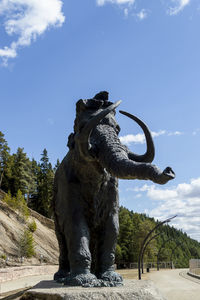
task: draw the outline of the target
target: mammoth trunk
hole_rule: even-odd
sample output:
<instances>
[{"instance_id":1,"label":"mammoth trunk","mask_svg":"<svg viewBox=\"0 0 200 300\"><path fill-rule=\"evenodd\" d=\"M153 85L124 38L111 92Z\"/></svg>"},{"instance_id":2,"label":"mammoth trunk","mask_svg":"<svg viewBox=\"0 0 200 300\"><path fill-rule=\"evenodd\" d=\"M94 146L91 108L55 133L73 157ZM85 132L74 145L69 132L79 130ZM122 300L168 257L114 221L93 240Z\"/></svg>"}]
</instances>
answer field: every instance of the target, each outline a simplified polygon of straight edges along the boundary
<instances>
[{"instance_id":1,"label":"mammoth trunk","mask_svg":"<svg viewBox=\"0 0 200 300\"><path fill-rule=\"evenodd\" d=\"M111 126L105 125L98 125L94 131L91 137L91 141L94 140L96 141L95 146L97 152L97 156L99 161L101 165L105 167L110 174L118 178L123 179L142 179L147 180L149 179L160 184L159 179L162 173L157 167L149 163L142 163L135 162L129 159L128 152L127 148L123 145L121 143L115 131Z\"/></svg>"}]
</instances>

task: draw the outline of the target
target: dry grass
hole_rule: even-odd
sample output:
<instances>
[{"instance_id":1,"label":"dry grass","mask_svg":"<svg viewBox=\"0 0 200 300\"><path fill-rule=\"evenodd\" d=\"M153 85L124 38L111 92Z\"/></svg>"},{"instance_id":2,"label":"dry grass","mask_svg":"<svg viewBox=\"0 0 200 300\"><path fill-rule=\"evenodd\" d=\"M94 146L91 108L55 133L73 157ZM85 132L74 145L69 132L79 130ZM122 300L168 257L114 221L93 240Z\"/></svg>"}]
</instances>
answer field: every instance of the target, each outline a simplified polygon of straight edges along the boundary
<instances>
[{"instance_id":1,"label":"dry grass","mask_svg":"<svg viewBox=\"0 0 200 300\"><path fill-rule=\"evenodd\" d=\"M121 274L124 279L138 279L138 270L136 269L120 269L116 271ZM144 279L146 278L146 274L142 274L142 278Z\"/></svg>"}]
</instances>

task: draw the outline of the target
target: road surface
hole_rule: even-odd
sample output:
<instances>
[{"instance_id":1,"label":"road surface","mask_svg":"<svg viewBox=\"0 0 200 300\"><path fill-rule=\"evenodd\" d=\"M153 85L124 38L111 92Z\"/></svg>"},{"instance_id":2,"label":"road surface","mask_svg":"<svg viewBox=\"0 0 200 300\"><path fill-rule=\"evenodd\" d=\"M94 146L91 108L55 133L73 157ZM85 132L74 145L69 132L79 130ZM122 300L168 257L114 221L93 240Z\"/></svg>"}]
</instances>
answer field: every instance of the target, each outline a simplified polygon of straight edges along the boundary
<instances>
[{"instance_id":1,"label":"road surface","mask_svg":"<svg viewBox=\"0 0 200 300\"><path fill-rule=\"evenodd\" d=\"M44 280L53 280L53 274L49 274L51 275L42 275L32 276L28 276L14 280L1 283L0 284L0 299L2 299L12 293L8 293L15 290L17 294L18 289L19 290L22 290L35 285L41 281Z\"/></svg>"},{"instance_id":2,"label":"road surface","mask_svg":"<svg viewBox=\"0 0 200 300\"><path fill-rule=\"evenodd\" d=\"M177 269L173 270L167 270L153 271L147 274L146 273L145 279L149 279L153 281L155 285L160 291L163 296L168 300L200 300L200 280L198 279L193 278L187 275L187 269Z\"/></svg>"}]
</instances>

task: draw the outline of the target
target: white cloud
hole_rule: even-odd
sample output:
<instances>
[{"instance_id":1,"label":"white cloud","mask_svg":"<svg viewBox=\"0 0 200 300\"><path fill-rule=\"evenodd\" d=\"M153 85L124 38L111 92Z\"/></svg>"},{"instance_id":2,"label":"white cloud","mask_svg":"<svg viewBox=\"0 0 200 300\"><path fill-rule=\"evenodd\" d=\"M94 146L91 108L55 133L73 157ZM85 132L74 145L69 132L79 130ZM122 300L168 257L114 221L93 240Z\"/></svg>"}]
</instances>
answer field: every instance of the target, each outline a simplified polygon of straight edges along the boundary
<instances>
[{"instance_id":1,"label":"white cloud","mask_svg":"<svg viewBox=\"0 0 200 300\"><path fill-rule=\"evenodd\" d=\"M61 0L44 0L46 1L38 0L2 0L0 3L0 16L2 16L4 20L3 26L6 32L9 36L13 37L13 40L9 46L7 45L0 49L0 58L1 56L6 65L9 58L14 58L17 56L17 52L20 47L29 46L38 36L42 34L50 27L62 26L65 18L62 12L62 4L63 4Z\"/></svg>"},{"instance_id":2,"label":"white cloud","mask_svg":"<svg viewBox=\"0 0 200 300\"><path fill-rule=\"evenodd\" d=\"M125 8L124 10L124 14L127 18L129 12L128 8Z\"/></svg>"},{"instance_id":3,"label":"white cloud","mask_svg":"<svg viewBox=\"0 0 200 300\"><path fill-rule=\"evenodd\" d=\"M132 135L134 134L129 134L125 136L121 136L120 139L120 140L123 144L130 145L132 143L144 144L145 142L145 138L144 134L140 133L142 134L138 133L140 134ZM161 130L157 132L152 131L151 133L153 138L156 137L163 135L173 136L174 135L176 136L181 135L184 133L179 131L172 132L168 132L165 130Z\"/></svg>"},{"instance_id":4,"label":"white cloud","mask_svg":"<svg viewBox=\"0 0 200 300\"><path fill-rule=\"evenodd\" d=\"M168 9L167 10L168 15L173 16L171 15L176 15L184 9L191 1L192 0L166 0L165 2L164 0L164 5L167 5ZM127 7L124 10L125 17L126 16L127 16L132 6L133 8L133 4L136 4L140 2L137 0L96 0L97 5L99 6L103 6L108 3L115 4L119 6ZM146 18L148 14L146 9L142 9L137 13L132 14L137 17L140 20L142 20Z\"/></svg>"},{"instance_id":5,"label":"white cloud","mask_svg":"<svg viewBox=\"0 0 200 300\"><path fill-rule=\"evenodd\" d=\"M97 5L102 6L106 4L107 3L111 3L120 5L125 4L131 5L136 1L134 0L97 0Z\"/></svg>"},{"instance_id":6,"label":"white cloud","mask_svg":"<svg viewBox=\"0 0 200 300\"><path fill-rule=\"evenodd\" d=\"M143 144L145 142L145 138L144 134L137 134L135 135L129 134L125 136L121 136L119 137L121 142L124 144L129 145L132 143L139 143Z\"/></svg>"},{"instance_id":7,"label":"white cloud","mask_svg":"<svg viewBox=\"0 0 200 300\"><path fill-rule=\"evenodd\" d=\"M183 133L184 132L176 131L174 132L169 132L168 134L169 136L176 135L182 135Z\"/></svg>"},{"instance_id":8,"label":"white cloud","mask_svg":"<svg viewBox=\"0 0 200 300\"><path fill-rule=\"evenodd\" d=\"M158 136L166 134L166 131L164 130L160 130L162 131L156 132L152 131L152 133L151 131L152 137L158 137Z\"/></svg>"},{"instance_id":9,"label":"white cloud","mask_svg":"<svg viewBox=\"0 0 200 300\"><path fill-rule=\"evenodd\" d=\"M200 240L199 230L200 226L200 177L195 179L191 179L189 183L182 183L170 189L158 188L154 185L148 185L146 184L140 188L134 188L133 191L141 193L146 193L146 196L150 199L157 202L156 208L152 210L147 211L147 214L157 219L162 220L166 219L169 217L177 214L178 216L173 220L172 225L186 232L193 238Z\"/></svg>"},{"instance_id":10,"label":"white cloud","mask_svg":"<svg viewBox=\"0 0 200 300\"><path fill-rule=\"evenodd\" d=\"M145 142L145 138L144 134L138 134L134 135L132 134L128 134L130 135L122 136L121 135L120 140L123 144L130 145L132 143L137 143L144 144ZM158 132L151 132L152 136L153 137L157 137L166 133L166 131L164 130L162 130Z\"/></svg>"},{"instance_id":11,"label":"white cloud","mask_svg":"<svg viewBox=\"0 0 200 300\"><path fill-rule=\"evenodd\" d=\"M123 10L125 17L127 17L131 8L135 2L135 0L96 0L97 5L99 6L103 6L108 3L115 4L123 8Z\"/></svg>"},{"instance_id":12,"label":"white cloud","mask_svg":"<svg viewBox=\"0 0 200 300\"><path fill-rule=\"evenodd\" d=\"M147 17L147 13L148 14L146 9L143 9L138 13L136 15L139 20L143 20Z\"/></svg>"},{"instance_id":13,"label":"white cloud","mask_svg":"<svg viewBox=\"0 0 200 300\"><path fill-rule=\"evenodd\" d=\"M176 5L172 7L170 7L168 11L169 15L176 15L180 12L189 4L191 0L172 0L170 1Z\"/></svg>"}]
</instances>

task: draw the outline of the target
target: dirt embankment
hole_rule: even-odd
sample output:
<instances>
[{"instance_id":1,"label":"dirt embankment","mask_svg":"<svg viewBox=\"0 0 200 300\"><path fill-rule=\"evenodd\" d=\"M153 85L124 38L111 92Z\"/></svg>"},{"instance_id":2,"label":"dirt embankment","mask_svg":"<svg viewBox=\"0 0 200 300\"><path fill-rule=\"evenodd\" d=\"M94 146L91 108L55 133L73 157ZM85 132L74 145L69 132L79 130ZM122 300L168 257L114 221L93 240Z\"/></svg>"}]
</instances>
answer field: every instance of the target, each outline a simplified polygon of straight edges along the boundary
<instances>
[{"instance_id":1,"label":"dirt embankment","mask_svg":"<svg viewBox=\"0 0 200 300\"><path fill-rule=\"evenodd\" d=\"M0 266L6 265L17 265L21 264L21 260L19 248L19 241L22 234L28 223L35 220L37 227L36 231L33 234L35 245L35 250L36 254L33 258L29 259L24 259L23 264L40 264L41 256L43 262L50 264L58 264L58 253L59 255L58 245L54 230L54 222L47 218L30 209L30 215L29 219L25 222L23 222L18 213L11 208L5 203L1 201L5 194L4 192L0 190L0 258ZM5 257L9 257L9 260L5 261Z\"/></svg>"}]
</instances>

